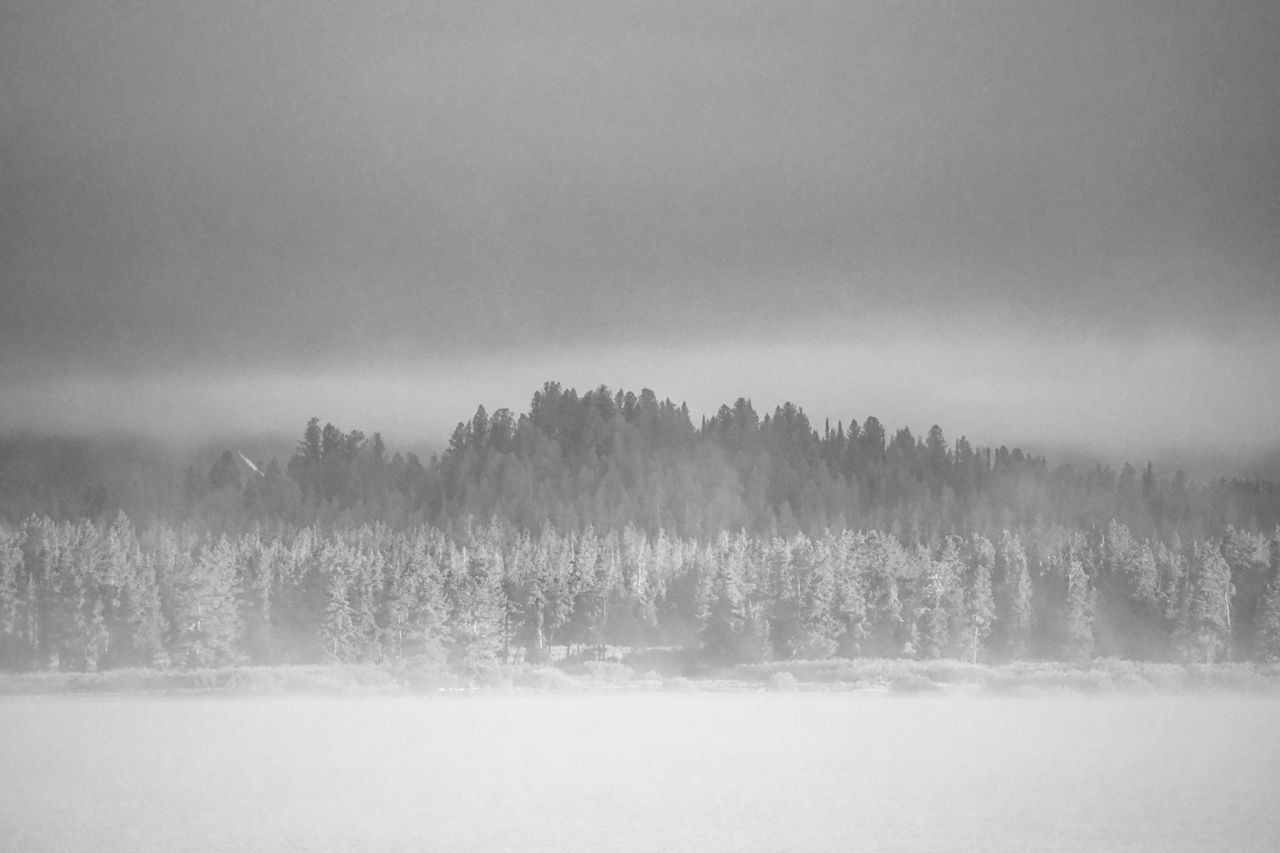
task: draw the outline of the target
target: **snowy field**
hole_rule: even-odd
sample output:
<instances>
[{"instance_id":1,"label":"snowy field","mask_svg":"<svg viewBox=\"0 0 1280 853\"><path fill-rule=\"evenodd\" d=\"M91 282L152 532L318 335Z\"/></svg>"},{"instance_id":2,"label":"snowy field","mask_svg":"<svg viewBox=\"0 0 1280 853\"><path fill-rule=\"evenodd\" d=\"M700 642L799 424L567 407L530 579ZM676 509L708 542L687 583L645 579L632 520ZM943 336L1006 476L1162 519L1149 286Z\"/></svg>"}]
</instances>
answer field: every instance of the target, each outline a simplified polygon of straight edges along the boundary
<instances>
[{"instance_id":1,"label":"snowy field","mask_svg":"<svg viewBox=\"0 0 1280 853\"><path fill-rule=\"evenodd\" d=\"M0 849L30 851L446 850L519 851L602 850L1280 850L1280 700L1237 696L1145 697L958 697L851 694L649 694L554 696L457 695L434 697L32 696L0 698Z\"/></svg>"}]
</instances>

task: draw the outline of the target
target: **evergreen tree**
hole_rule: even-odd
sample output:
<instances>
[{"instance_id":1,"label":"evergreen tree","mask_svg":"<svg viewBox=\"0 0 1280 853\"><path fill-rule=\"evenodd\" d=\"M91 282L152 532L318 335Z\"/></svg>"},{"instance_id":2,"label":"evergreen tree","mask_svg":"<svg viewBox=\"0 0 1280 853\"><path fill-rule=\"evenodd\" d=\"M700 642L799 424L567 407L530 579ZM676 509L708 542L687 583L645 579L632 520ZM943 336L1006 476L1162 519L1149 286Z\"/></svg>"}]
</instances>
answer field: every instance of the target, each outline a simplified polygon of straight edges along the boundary
<instances>
[{"instance_id":1,"label":"evergreen tree","mask_svg":"<svg viewBox=\"0 0 1280 853\"><path fill-rule=\"evenodd\" d=\"M481 538L473 538L461 548L451 547L445 581L449 612L447 624L450 638L450 663L467 677L480 677L494 666L504 645L505 605L502 595L503 568L501 555L491 543Z\"/></svg>"},{"instance_id":2,"label":"evergreen tree","mask_svg":"<svg viewBox=\"0 0 1280 853\"><path fill-rule=\"evenodd\" d=\"M1002 650L1005 658L1016 659L1025 655L1029 647L1033 614L1032 599L1032 586L1026 553L1018 537L1007 529L1002 532L995 556L996 574L996 625L1000 631Z\"/></svg>"},{"instance_id":3,"label":"evergreen tree","mask_svg":"<svg viewBox=\"0 0 1280 853\"><path fill-rule=\"evenodd\" d=\"M164 638L167 627L162 613L159 584L154 561L144 553L129 520L121 513L108 532L106 547L107 577L114 594L111 604L112 614L112 646L110 660L112 666L145 666L165 661Z\"/></svg>"},{"instance_id":4,"label":"evergreen tree","mask_svg":"<svg viewBox=\"0 0 1280 853\"><path fill-rule=\"evenodd\" d=\"M975 534L964 544L963 574L961 580L963 604L963 621L960 627L963 647L967 658L976 663L984 648L984 643L991 633L996 614L992 583L992 577L995 561L995 548L985 537Z\"/></svg>"},{"instance_id":5,"label":"evergreen tree","mask_svg":"<svg viewBox=\"0 0 1280 853\"><path fill-rule=\"evenodd\" d=\"M856 574L864 579L867 610L866 646L871 654L885 656L896 656L904 651L904 645L908 640L909 628L903 614L902 585L908 575L907 556L901 544L894 536L872 531L857 543L853 559Z\"/></svg>"},{"instance_id":6,"label":"evergreen tree","mask_svg":"<svg viewBox=\"0 0 1280 853\"><path fill-rule=\"evenodd\" d=\"M1194 544L1190 566L1189 588L1178 633L1179 647L1185 659L1207 663L1228 659L1230 655L1231 624L1230 620L1231 574L1229 566L1216 542Z\"/></svg>"},{"instance_id":7,"label":"evergreen tree","mask_svg":"<svg viewBox=\"0 0 1280 853\"><path fill-rule=\"evenodd\" d=\"M20 547L21 536L19 531L0 522L0 668L11 669L21 667L30 655L22 634L22 597L19 585L23 574L23 553Z\"/></svg>"},{"instance_id":8,"label":"evergreen tree","mask_svg":"<svg viewBox=\"0 0 1280 853\"><path fill-rule=\"evenodd\" d=\"M956 627L963 624L963 594L960 581L963 568L956 537L948 537L935 559L929 560L916 607L915 629L918 640L917 650L925 659L943 657L951 651Z\"/></svg>"},{"instance_id":9,"label":"evergreen tree","mask_svg":"<svg viewBox=\"0 0 1280 853\"><path fill-rule=\"evenodd\" d=\"M393 546L387 570L389 589L387 598L385 639L384 644L390 657L405 660L414 665L438 665L445 662L444 628L447 605L445 601L439 561L440 545L433 545L427 531L420 529L405 537L398 537Z\"/></svg>"},{"instance_id":10,"label":"evergreen tree","mask_svg":"<svg viewBox=\"0 0 1280 853\"><path fill-rule=\"evenodd\" d=\"M826 658L832 656L838 647L838 639L841 625L837 616L837 587L830 554L819 544L815 544L802 534L798 534L791 544L793 570L797 582L796 633L793 656L803 659Z\"/></svg>"},{"instance_id":11,"label":"evergreen tree","mask_svg":"<svg viewBox=\"0 0 1280 853\"><path fill-rule=\"evenodd\" d=\"M1094 645L1092 627L1096 605L1096 598L1092 583L1081 562L1069 556L1060 564L1062 581L1065 586L1065 603L1062 615L1061 645L1064 656L1071 660L1087 660L1092 656Z\"/></svg>"},{"instance_id":12,"label":"evergreen tree","mask_svg":"<svg viewBox=\"0 0 1280 853\"><path fill-rule=\"evenodd\" d=\"M865 542L865 538L854 534L846 529L835 535L828 532L826 550L830 556L835 582L835 605L840 622L838 655L851 658L860 656L869 632L867 590L862 572L863 564L857 557L858 548ZM837 435L843 428L838 423Z\"/></svg>"},{"instance_id":13,"label":"evergreen tree","mask_svg":"<svg viewBox=\"0 0 1280 853\"><path fill-rule=\"evenodd\" d=\"M1262 661L1272 664L1280 663L1280 584L1274 576L1265 592L1260 608L1257 643L1259 656Z\"/></svg>"},{"instance_id":14,"label":"evergreen tree","mask_svg":"<svg viewBox=\"0 0 1280 853\"><path fill-rule=\"evenodd\" d=\"M352 662L359 660L359 644L354 612L351 602L351 589L355 572L356 554L344 543L330 542L324 545L320 558L321 571L326 586L327 598L324 621L321 630L321 637L327 661Z\"/></svg>"},{"instance_id":15,"label":"evergreen tree","mask_svg":"<svg viewBox=\"0 0 1280 853\"><path fill-rule=\"evenodd\" d=\"M1102 542L1098 590L1099 604L1098 623L1095 631L1099 639L1099 652L1104 655L1149 658L1159 653L1162 633L1158 577L1154 553L1148 544L1137 541L1126 525L1112 519Z\"/></svg>"},{"instance_id":16,"label":"evergreen tree","mask_svg":"<svg viewBox=\"0 0 1280 853\"><path fill-rule=\"evenodd\" d=\"M744 550L729 543L727 534L722 534L722 541L714 560L711 580L707 587L707 599L702 608L700 638L703 654L710 660L725 663L751 662L760 660L763 655L763 643L753 643L749 626L748 601L745 586L746 567Z\"/></svg>"},{"instance_id":17,"label":"evergreen tree","mask_svg":"<svg viewBox=\"0 0 1280 853\"><path fill-rule=\"evenodd\" d=\"M179 559L173 567L174 575L171 580L173 597L171 626L170 657L175 663L193 667L215 666L239 662L241 655L238 645L241 632L237 588L237 545L224 536L201 547L193 559Z\"/></svg>"}]
</instances>

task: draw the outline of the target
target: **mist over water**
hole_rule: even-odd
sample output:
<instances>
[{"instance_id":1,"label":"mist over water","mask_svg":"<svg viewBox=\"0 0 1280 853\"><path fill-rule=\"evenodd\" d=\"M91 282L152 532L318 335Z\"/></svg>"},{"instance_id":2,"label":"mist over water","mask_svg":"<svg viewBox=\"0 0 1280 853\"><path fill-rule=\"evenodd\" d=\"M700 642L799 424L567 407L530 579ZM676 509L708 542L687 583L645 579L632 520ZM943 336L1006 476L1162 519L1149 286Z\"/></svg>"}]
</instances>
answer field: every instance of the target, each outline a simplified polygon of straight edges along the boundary
<instances>
[{"instance_id":1,"label":"mist over water","mask_svg":"<svg viewBox=\"0 0 1280 853\"><path fill-rule=\"evenodd\" d=\"M693 694L567 696L325 697L12 697L1 700L0 833L17 849L34 851L309 850L919 850L1274 850L1280 841L1273 801L1280 782L1280 741L1275 732L1276 700L1227 695L1126 697L911 697L849 694Z\"/></svg>"}]
</instances>

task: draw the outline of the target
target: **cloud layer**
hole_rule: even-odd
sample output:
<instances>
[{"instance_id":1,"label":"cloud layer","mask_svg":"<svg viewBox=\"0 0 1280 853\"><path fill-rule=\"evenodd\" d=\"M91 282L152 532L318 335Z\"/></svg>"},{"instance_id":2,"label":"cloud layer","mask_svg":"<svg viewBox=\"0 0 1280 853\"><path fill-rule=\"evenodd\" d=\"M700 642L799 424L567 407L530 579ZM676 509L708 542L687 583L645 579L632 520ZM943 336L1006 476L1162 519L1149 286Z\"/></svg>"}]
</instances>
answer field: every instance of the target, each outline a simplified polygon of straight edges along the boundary
<instances>
[{"instance_id":1,"label":"cloud layer","mask_svg":"<svg viewBox=\"0 0 1280 853\"><path fill-rule=\"evenodd\" d=\"M366 4L255 3L7 4L0 27L0 390L24 401L18 420L80 422L73 400L136 393L134 414L163 420L173 413L145 408L179 393L236 398L237 382L277 400L326 396L325 411L374 403L374 389L458 387L521 395L550 375L649 386L677 395L686 370L707 378L690 396L716 403L767 375L777 380L765 391L836 412L886 382L904 390L942 364L977 366L950 385L923 383L937 421L1020 425L1069 419L1084 440L1160 428L1155 415L1204 390L1222 415L1180 419L1201 431L1230 424L1261 442L1268 426L1248 389L1280 383L1272 340L1280 325L1280 57L1280 13L1272 3L985 3L687 4ZM1107 413L1135 393L1143 408L1122 424ZM1075 370L1073 352L1106 363ZM1044 335L1059 340L1043 358L1036 346ZM1028 410L1027 396L1055 401Z\"/></svg>"}]
</instances>

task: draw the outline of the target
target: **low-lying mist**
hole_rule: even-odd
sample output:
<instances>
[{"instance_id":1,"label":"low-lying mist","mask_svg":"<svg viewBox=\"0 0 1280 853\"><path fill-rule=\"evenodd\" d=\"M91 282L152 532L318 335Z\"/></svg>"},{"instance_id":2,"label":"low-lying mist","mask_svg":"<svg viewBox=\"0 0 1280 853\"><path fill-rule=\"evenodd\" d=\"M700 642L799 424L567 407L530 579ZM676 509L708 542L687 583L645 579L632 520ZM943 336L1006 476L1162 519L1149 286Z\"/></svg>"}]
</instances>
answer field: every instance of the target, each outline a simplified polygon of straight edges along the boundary
<instances>
[{"instance_id":1,"label":"low-lying mist","mask_svg":"<svg viewBox=\"0 0 1280 853\"><path fill-rule=\"evenodd\" d=\"M1207 477L1270 474L1279 466L1274 423L1280 419L1280 400L1265 392L1280 354L1275 343L1250 339L1227 347L1192 336L1127 340L1061 334L1032 337L993 321L988 329L967 322L958 331L914 331L900 323L843 337L798 337L793 329L777 340L697 345L548 346L446 358L408 358L378 364L356 357L345 367L222 370L188 367L126 375L37 375L6 378L0 431L27 430L65 435L136 434L160 438L181 452L233 445L251 457L287 455L309 417L381 434L391 446L416 452L442 448L455 423L470 418L478 405L523 412L533 391L549 378L584 391L599 386L654 389L660 397L688 403L695 421L744 396L762 413L789 401L803 407L815 425L874 415L889 426L908 426L919 436L935 423L978 446L1028 446L1052 458L1141 464L1149 459Z\"/></svg>"}]
</instances>

